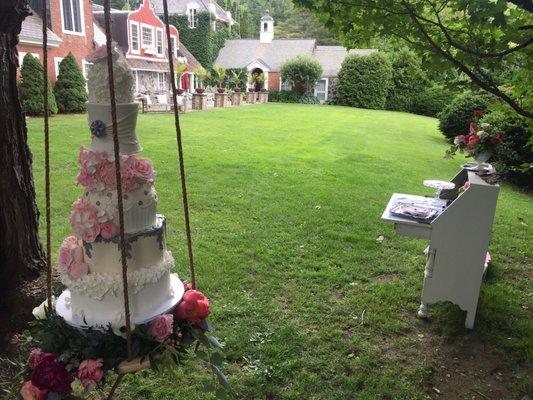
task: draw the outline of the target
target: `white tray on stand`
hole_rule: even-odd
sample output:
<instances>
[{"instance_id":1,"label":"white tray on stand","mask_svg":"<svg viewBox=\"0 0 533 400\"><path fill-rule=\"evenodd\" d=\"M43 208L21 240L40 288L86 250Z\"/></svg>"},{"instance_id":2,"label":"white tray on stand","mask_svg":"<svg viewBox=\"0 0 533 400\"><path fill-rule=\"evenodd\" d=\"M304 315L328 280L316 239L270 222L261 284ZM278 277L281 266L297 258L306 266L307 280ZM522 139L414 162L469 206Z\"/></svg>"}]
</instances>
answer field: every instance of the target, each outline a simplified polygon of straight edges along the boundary
<instances>
[{"instance_id":1,"label":"white tray on stand","mask_svg":"<svg viewBox=\"0 0 533 400\"><path fill-rule=\"evenodd\" d=\"M133 315L132 322L137 325L145 324L153 319L157 316L166 313L178 304L182 298L185 290L183 284L176 274L170 274L170 283L172 295L168 298L155 309L148 313L140 315ZM73 314L72 309L70 306L70 290L65 290L60 295L56 303L56 312L70 325L79 328L88 328L89 326L83 322L82 318L78 315ZM106 329L112 321L104 320L91 322L90 327L94 329Z\"/></svg>"}]
</instances>

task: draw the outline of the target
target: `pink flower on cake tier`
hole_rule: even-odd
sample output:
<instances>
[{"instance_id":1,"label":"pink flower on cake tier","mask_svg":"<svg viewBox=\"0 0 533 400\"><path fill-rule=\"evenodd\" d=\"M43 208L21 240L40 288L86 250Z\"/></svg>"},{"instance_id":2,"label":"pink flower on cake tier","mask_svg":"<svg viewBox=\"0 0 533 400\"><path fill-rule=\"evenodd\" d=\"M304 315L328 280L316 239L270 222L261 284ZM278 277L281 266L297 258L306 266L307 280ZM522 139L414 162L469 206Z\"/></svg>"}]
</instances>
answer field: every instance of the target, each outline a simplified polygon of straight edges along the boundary
<instances>
[{"instance_id":1,"label":"pink flower on cake tier","mask_svg":"<svg viewBox=\"0 0 533 400\"><path fill-rule=\"evenodd\" d=\"M169 337L172 332L173 328L173 316L170 314L165 314L157 316L154 320L153 319L150 325L150 331L153 337L159 342L163 342Z\"/></svg>"},{"instance_id":2,"label":"pink flower on cake tier","mask_svg":"<svg viewBox=\"0 0 533 400\"><path fill-rule=\"evenodd\" d=\"M69 267L67 271L68 276L72 279L78 279L88 274L88 266L85 262L81 261L74 261Z\"/></svg>"},{"instance_id":3,"label":"pink flower on cake tier","mask_svg":"<svg viewBox=\"0 0 533 400\"><path fill-rule=\"evenodd\" d=\"M131 167L134 173L134 175L142 181L145 181L151 183L154 179L154 175L152 163L147 159L140 157L135 156L130 158Z\"/></svg>"},{"instance_id":4,"label":"pink flower on cake tier","mask_svg":"<svg viewBox=\"0 0 533 400\"><path fill-rule=\"evenodd\" d=\"M77 247L78 243L78 239L74 236L70 236L66 238L62 242L59 253L58 264L61 269L67 269L73 260L72 255L73 247Z\"/></svg>"},{"instance_id":5,"label":"pink flower on cake tier","mask_svg":"<svg viewBox=\"0 0 533 400\"><path fill-rule=\"evenodd\" d=\"M48 390L42 390L38 388L32 384L31 380L29 380L24 383L21 389L21 395L24 400L44 400L47 398Z\"/></svg>"},{"instance_id":6,"label":"pink flower on cake tier","mask_svg":"<svg viewBox=\"0 0 533 400\"><path fill-rule=\"evenodd\" d=\"M84 203L80 198L73 204L74 208L70 216L71 225L74 232L77 237L89 243L93 243L100 232L100 224L97 218L97 210L92 205Z\"/></svg>"},{"instance_id":7,"label":"pink flower on cake tier","mask_svg":"<svg viewBox=\"0 0 533 400\"><path fill-rule=\"evenodd\" d=\"M106 162L99 165L98 173L99 177L104 184L106 190L110 190L116 188L116 174L114 162Z\"/></svg>"},{"instance_id":8,"label":"pink flower on cake tier","mask_svg":"<svg viewBox=\"0 0 533 400\"><path fill-rule=\"evenodd\" d=\"M103 223L100 225L100 232L101 236L105 239L110 239L114 237L117 233L117 228L114 222L112 221L108 221Z\"/></svg>"},{"instance_id":9,"label":"pink flower on cake tier","mask_svg":"<svg viewBox=\"0 0 533 400\"><path fill-rule=\"evenodd\" d=\"M209 315L210 305L208 298L201 292L193 289L186 291L181 302L180 302L176 308L176 317L181 320L185 320L193 324L197 324Z\"/></svg>"},{"instance_id":10,"label":"pink flower on cake tier","mask_svg":"<svg viewBox=\"0 0 533 400\"><path fill-rule=\"evenodd\" d=\"M78 377L82 383L85 391L88 391L97 386L97 385L102 379L104 374L103 367L103 358L99 358L95 360L86 360L81 363L78 369Z\"/></svg>"}]
</instances>

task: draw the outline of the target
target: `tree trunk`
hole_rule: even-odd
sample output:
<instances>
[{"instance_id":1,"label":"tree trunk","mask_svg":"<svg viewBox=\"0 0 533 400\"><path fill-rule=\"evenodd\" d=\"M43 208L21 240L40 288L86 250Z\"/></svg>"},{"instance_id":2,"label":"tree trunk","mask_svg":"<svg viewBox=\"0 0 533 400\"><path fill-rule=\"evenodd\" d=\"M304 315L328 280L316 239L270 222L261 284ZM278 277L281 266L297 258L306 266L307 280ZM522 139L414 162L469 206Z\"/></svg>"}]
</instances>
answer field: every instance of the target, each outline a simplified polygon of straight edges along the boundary
<instances>
[{"instance_id":1,"label":"tree trunk","mask_svg":"<svg viewBox=\"0 0 533 400\"><path fill-rule=\"evenodd\" d=\"M1 173L0 180L0 292L2 296L0 303L0 319L3 325L15 317L14 303L8 300L6 296L20 294L18 289L24 282L37 278L45 265L45 260L39 240L38 229L38 211L35 199L35 190L32 173L32 155L27 144L27 129L24 115L22 111L17 88L17 77L18 59L16 47L22 22L29 13L26 0L0 0L0 169Z\"/></svg>"}]
</instances>

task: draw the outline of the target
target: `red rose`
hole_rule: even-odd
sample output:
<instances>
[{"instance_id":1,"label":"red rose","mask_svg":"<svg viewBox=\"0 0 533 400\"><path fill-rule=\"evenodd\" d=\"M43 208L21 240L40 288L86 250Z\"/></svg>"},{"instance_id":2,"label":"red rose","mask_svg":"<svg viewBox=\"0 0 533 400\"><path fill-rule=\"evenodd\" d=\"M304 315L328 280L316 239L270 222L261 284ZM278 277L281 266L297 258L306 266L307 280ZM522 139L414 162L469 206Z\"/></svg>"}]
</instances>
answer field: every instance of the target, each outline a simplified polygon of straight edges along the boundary
<instances>
[{"instance_id":1,"label":"red rose","mask_svg":"<svg viewBox=\"0 0 533 400\"><path fill-rule=\"evenodd\" d=\"M186 291L181 302L178 305L176 309L176 317L181 320L186 320L192 324L196 324L209 315L210 302L202 292L190 289Z\"/></svg>"},{"instance_id":2,"label":"red rose","mask_svg":"<svg viewBox=\"0 0 533 400\"><path fill-rule=\"evenodd\" d=\"M491 137L491 142L493 145L497 145L501 143L501 141L500 137L493 137L492 139Z\"/></svg>"},{"instance_id":3,"label":"red rose","mask_svg":"<svg viewBox=\"0 0 533 400\"><path fill-rule=\"evenodd\" d=\"M71 386L70 386L74 379L71 373L66 370L66 364L57 360L56 356L53 354L46 354L41 360L38 365L35 366L31 378L31 383L40 390L47 390L65 395L70 394L71 390Z\"/></svg>"}]
</instances>

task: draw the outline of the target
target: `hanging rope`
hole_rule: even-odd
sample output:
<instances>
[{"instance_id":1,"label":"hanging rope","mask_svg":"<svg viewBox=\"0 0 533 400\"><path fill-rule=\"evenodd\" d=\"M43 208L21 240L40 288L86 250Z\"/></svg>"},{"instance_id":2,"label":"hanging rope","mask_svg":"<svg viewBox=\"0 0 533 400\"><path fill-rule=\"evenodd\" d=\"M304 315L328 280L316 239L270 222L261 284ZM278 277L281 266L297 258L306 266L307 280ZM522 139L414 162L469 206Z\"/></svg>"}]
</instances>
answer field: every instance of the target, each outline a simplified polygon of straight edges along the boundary
<instances>
[{"instance_id":1,"label":"hanging rope","mask_svg":"<svg viewBox=\"0 0 533 400\"><path fill-rule=\"evenodd\" d=\"M119 218L119 228L121 252L122 273L124 302L124 308L126 324L127 355L128 361L132 361L131 329L129 299L128 289L127 264L127 257L125 236L124 227L124 213L122 184L120 162L119 142L118 135L114 81L112 51L112 42L110 16L110 5L109 0L104 0L105 29L107 53L108 77L110 96L112 124L114 151L114 156L117 186L117 191Z\"/></svg>"},{"instance_id":2,"label":"hanging rope","mask_svg":"<svg viewBox=\"0 0 533 400\"><path fill-rule=\"evenodd\" d=\"M51 228L50 185L50 160L49 137L49 110L48 87L48 69L47 30L48 18L47 11L47 0L43 0L42 36L43 36L42 46L43 52L43 75L44 91L43 95L44 117L45 166L45 199L46 229L46 272L47 306L50 311L52 308L52 276L51 253Z\"/></svg>"},{"instance_id":3,"label":"hanging rope","mask_svg":"<svg viewBox=\"0 0 533 400\"><path fill-rule=\"evenodd\" d=\"M184 213L185 227L187 241L189 265L189 274L192 288L196 289L196 281L194 259L193 255L192 240L190 225L188 198L186 183L186 177L184 163L181 128L180 124L178 108L176 96L177 91L174 72L174 55L172 50L167 0L163 0L164 16L166 31L168 52L173 104L174 108L174 115L176 135L178 151L182 193ZM176 38L176 49L178 45L178 38Z\"/></svg>"}]
</instances>

